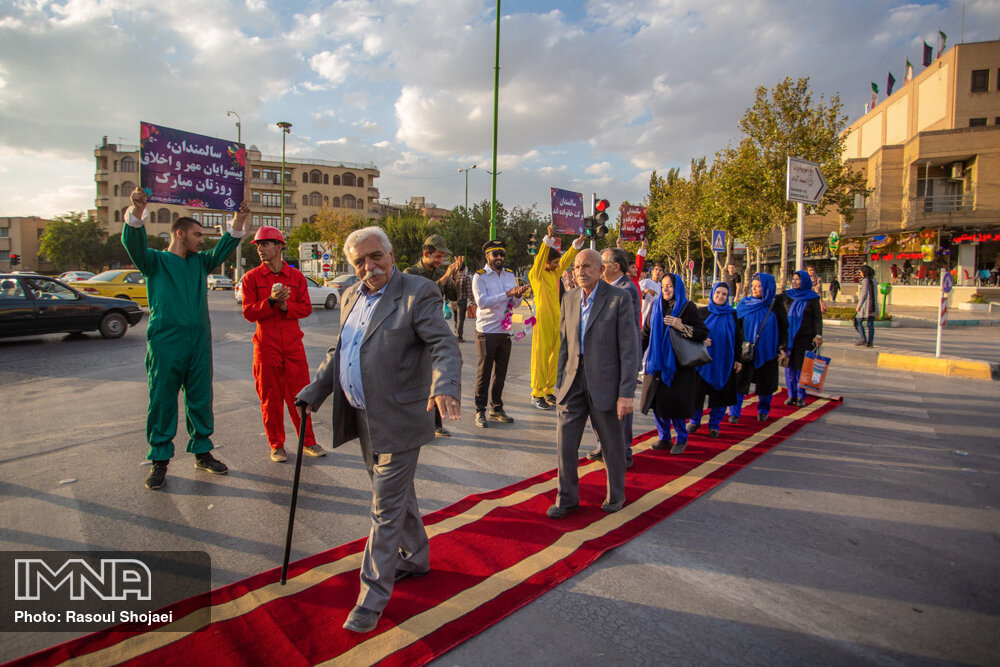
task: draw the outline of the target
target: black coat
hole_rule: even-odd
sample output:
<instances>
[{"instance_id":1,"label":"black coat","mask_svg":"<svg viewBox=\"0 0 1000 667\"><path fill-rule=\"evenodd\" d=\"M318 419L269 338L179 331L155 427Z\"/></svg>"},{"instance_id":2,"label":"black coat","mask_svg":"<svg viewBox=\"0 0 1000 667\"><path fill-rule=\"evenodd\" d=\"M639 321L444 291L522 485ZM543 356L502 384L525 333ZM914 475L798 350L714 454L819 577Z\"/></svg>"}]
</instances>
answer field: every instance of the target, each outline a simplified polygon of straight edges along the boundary
<instances>
[{"instance_id":1,"label":"black coat","mask_svg":"<svg viewBox=\"0 0 1000 667\"><path fill-rule=\"evenodd\" d=\"M698 374L698 386L694 412L700 413L704 405L704 397L708 395L710 408L733 406L737 401L737 380L739 376L734 370L725 385L720 389L713 387ZM734 361L740 361L741 350L744 339L743 330L743 323L734 312L732 316L735 324ZM700 316L705 320L710 314L708 307L702 307L698 309ZM713 353L714 345L709 347L709 352Z\"/></svg>"},{"instance_id":2,"label":"black coat","mask_svg":"<svg viewBox=\"0 0 1000 667\"><path fill-rule=\"evenodd\" d=\"M659 418L673 419L688 419L694 410L695 396L700 378L694 367L678 367L669 386L662 382L658 374L644 374L641 404L643 414L647 414L651 407ZM703 341L708 337L708 330L699 314L698 309L693 302L688 301L680 314L680 319L694 331L691 340L698 342ZM650 335L650 322L648 317L642 328L642 338L644 346L648 346ZM672 304L669 309L663 308L667 312L672 309Z\"/></svg>"},{"instance_id":3,"label":"black coat","mask_svg":"<svg viewBox=\"0 0 1000 667\"><path fill-rule=\"evenodd\" d=\"M807 304L803 312L802 322L793 342L790 352L791 357L789 366L800 371L803 364L806 351L814 350L813 340L817 335L822 336L823 328L822 312L819 299L812 299ZM783 293L778 298L785 309L786 319L793 301Z\"/></svg>"},{"instance_id":4,"label":"black coat","mask_svg":"<svg viewBox=\"0 0 1000 667\"><path fill-rule=\"evenodd\" d=\"M757 395L776 393L779 387L779 369L778 356L758 368L754 368L753 362L745 363L737 381L737 391L742 394L748 394L750 383L754 384L754 390ZM777 301L771 311L777 321L778 335L778 352L786 350L788 331L788 323L785 309Z\"/></svg>"}]
</instances>

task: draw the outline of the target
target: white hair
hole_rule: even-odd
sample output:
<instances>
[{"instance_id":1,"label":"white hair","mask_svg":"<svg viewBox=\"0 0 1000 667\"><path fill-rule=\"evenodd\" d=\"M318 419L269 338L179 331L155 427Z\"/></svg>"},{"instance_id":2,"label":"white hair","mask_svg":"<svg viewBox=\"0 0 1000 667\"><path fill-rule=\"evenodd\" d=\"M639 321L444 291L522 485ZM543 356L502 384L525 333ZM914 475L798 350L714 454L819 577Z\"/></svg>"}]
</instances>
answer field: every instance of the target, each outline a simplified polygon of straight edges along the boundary
<instances>
[{"instance_id":1,"label":"white hair","mask_svg":"<svg viewBox=\"0 0 1000 667\"><path fill-rule=\"evenodd\" d=\"M392 245L384 230L380 227L376 226L370 226L356 230L348 235L343 246L343 252L349 263L351 262L351 258L348 254L349 249L358 246L367 240L372 237L379 239L386 253L392 252Z\"/></svg>"}]
</instances>

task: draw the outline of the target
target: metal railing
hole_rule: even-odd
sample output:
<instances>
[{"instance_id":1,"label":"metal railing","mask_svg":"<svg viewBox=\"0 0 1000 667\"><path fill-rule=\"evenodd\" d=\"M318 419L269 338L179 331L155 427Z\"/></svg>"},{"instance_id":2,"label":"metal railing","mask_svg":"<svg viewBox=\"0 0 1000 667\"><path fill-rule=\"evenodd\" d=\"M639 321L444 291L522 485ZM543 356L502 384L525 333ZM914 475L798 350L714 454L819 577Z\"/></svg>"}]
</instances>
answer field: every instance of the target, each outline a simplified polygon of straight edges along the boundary
<instances>
[{"instance_id":1,"label":"metal railing","mask_svg":"<svg viewBox=\"0 0 1000 667\"><path fill-rule=\"evenodd\" d=\"M282 181L276 176L274 177L251 177L250 181L252 185L272 185L280 187ZM285 179L285 187L297 187L297 183L292 179Z\"/></svg>"},{"instance_id":2,"label":"metal railing","mask_svg":"<svg viewBox=\"0 0 1000 667\"><path fill-rule=\"evenodd\" d=\"M253 209L257 208L266 209L272 209L279 210L282 208L280 202L274 203L251 202L250 206ZM285 202L284 208L286 211L291 210L296 210L296 204L293 202Z\"/></svg>"},{"instance_id":3,"label":"metal railing","mask_svg":"<svg viewBox=\"0 0 1000 667\"><path fill-rule=\"evenodd\" d=\"M935 195L916 198L923 201L920 207L926 213L950 212L961 211L971 211L974 207L974 192L958 195Z\"/></svg>"},{"instance_id":4,"label":"metal railing","mask_svg":"<svg viewBox=\"0 0 1000 667\"><path fill-rule=\"evenodd\" d=\"M300 164L334 167L339 167L366 170L378 170L377 166L373 163L338 162L325 160L308 159L286 156L285 161L285 165L302 165ZM259 160L253 160L250 162L268 162L281 164L282 160L280 156L262 156Z\"/></svg>"}]
</instances>

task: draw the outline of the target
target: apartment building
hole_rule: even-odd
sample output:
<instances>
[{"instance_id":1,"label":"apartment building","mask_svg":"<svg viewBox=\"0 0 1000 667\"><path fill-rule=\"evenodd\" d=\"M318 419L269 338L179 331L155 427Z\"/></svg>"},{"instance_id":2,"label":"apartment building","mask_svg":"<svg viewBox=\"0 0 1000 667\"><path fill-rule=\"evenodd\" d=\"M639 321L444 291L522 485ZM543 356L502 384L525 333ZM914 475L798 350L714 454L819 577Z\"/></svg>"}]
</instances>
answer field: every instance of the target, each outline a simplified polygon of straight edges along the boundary
<instances>
[{"instance_id":1,"label":"apartment building","mask_svg":"<svg viewBox=\"0 0 1000 667\"><path fill-rule=\"evenodd\" d=\"M34 216L29 217L0 217L0 271L20 270L25 271L31 270L47 273L54 271L55 267L40 256L39 250L41 237L49 220ZM11 253L19 256L20 263L15 266L11 265Z\"/></svg>"},{"instance_id":2,"label":"apartment building","mask_svg":"<svg viewBox=\"0 0 1000 667\"><path fill-rule=\"evenodd\" d=\"M812 259L831 274L836 263L843 282L853 282L857 267L864 262L874 267L884 280L889 280L893 263L900 269L907 260L926 279L945 270L954 270L960 284L973 283L1000 260L1000 45L999 41L955 45L846 129L845 161L865 175L870 196L856 198L852 221L848 225L839 213L806 216L807 247L812 248ZM832 253L824 240L835 230L842 237L838 249Z\"/></svg>"},{"instance_id":3,"label":"apartment building","mask_svg":"<svg viewBox=\"0 0 1000 667\"><path fill-rule=\"evenodd\" d=\"M380 175L378 168L372 163L363 164L310 159L286 159L284 163L284 206L282 206L282 158L262 155L257 147L251 145L247 150L247 162L250 172L252 225L274 225L287 234L296 226L313 219L324 206L356 216L366 221L381 219L381 210L377 203L379 192L375 182ZM96 169L96 216L112 234L120 233L124 222L123 216L130 203L130 194L139 182L139 147L108 143L106 136L95 149ZM221 224L230 214L222 212L164 204L150 204L151 214L147 232L168 238L171 223L181 216L191 216L208 227Z\"/></svg>"}]
</instances>

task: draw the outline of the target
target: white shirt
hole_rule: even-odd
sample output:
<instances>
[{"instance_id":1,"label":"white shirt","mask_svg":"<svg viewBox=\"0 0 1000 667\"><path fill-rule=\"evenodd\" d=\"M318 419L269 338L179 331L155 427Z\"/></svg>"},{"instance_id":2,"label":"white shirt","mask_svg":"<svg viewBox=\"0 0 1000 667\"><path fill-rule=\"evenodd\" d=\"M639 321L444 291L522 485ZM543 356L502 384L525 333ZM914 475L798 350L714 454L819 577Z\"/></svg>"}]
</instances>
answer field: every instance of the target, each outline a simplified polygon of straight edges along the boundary
<instances>
[{"instance_id":1,"label":"white shirt","mask_svg":"<svg viewBox=\"0 0 1000 667\"><path fill-rule=\"evenodd\" d=\"M649 278L640 280L639 285L642 295L642 301L641 320L643 324L646 322L652 307L656 299L661 298L661 284ZM655 295L650 295L645 292L646 289L655 291Z\"/></svg>"},{"instance_id":2,"label":"white shirt","mask_svg":"<svg viewBox=\"0 0 1000 667\"><path fill-rule=\"evenodd\" d=\"M472 280L474 298L478 309L476 316L476 331L480 333L509 333L501 327L509 304L516 309L520 304L522 299L507 297L506 292L511 289L517 287L516 279L513 273L505 268L498 273L486 264L482 272L477 271Z\"/></svg>"}]
</instances>

